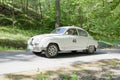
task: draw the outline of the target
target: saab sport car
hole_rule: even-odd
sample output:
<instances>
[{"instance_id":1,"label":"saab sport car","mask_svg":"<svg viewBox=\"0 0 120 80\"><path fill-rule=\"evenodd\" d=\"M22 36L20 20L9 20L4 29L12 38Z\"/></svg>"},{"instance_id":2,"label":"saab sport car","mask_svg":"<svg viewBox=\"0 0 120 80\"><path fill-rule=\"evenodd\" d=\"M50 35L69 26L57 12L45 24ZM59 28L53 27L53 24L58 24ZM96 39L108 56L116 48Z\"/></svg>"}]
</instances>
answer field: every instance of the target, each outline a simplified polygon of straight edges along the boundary
<instances>
[{"instance_id":1,"label":"saab sport car","mask_svg":"<svg viewBox=\"0 0 120 80\"><path fill-rule=\"evenodd\" d=\"M44 52L45 56L49 58L51 57L55 57L59 52L70 51L85 51L89 53L93 53L95 52L98 45L97 41L96 41L83 29L78 27L70 26L64 26L66 27L61 27L57 28L50 33L51 34L46 34L38 35L33 37L28 40L28 49L32 51L33 53L37 53L41 54L39 53Z\"/></svg>"}]
</instances>

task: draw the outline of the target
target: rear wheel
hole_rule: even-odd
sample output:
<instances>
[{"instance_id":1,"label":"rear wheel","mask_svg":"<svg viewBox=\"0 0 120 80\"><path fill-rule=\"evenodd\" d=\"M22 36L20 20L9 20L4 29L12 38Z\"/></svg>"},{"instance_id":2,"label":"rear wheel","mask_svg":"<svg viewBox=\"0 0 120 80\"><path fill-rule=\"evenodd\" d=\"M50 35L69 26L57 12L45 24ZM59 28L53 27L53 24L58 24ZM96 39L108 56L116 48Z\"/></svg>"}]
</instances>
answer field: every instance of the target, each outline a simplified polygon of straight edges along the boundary
<instances>
[{"instance_id":1,"label":"rear wheel","mask_svg":"<svg viewBox=\"0 0 120 80\"><path fill-rule=\"evenodd\" d=\"M87 51L89 52L87 53L93 54L91 53L95 53L96 49L94 45L91 45L89 46Z\"/></svg>"},{"instance_id":2,"label":"rear wheel","mask_svg":"<svg viewBox=\"0 0 120 80\"><path fill-rule=\"evenodd\" d=\"M54 57L58 54L58 46L55 44L49 44L45 53L45 56L49 58Z\"/></svg>"}]
</instances>

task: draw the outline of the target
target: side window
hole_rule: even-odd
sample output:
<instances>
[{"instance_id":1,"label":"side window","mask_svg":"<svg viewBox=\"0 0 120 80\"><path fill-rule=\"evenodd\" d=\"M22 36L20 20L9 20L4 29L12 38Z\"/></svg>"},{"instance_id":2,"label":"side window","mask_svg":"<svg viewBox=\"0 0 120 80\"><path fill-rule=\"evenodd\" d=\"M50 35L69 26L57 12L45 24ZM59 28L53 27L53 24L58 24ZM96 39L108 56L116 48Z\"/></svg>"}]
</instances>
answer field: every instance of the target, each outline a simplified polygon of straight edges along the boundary
<instances>
[{"instance_id":1,"label":"side window","mask_svg":"<svg viewBox=\"0 0 120 80\"><path fill-rule=\"evenodd\" d=\"M67 30L66 34L69 35L78 35L77 32L77 30L75 29L71 29Z\"/></svg>"},{"instance_id":2,"label":"side window","mask_svg":"<svg viewBox=\"0 0 120 80\"><path fill-rule=\"evenodd\" d=\"M85 31L78 29L79 36L82 36L87 37L88 35Z\"/></svg>"}]
</instances>

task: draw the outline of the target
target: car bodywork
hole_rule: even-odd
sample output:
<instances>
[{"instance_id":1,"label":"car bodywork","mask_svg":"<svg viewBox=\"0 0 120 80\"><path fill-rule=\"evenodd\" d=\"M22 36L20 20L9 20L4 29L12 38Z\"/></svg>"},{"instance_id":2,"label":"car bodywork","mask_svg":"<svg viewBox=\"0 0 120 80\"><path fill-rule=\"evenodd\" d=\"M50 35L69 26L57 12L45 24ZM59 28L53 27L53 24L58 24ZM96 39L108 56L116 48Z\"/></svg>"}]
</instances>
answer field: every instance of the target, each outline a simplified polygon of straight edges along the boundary
<instances>
[{"instance_id":1,"label":"car bodywork","mask_svg":"<svg viewBox=\"0 0 120 80\"><path fill-rule=\"evenodd\" d=\"M49 44L53 44L57 45L59 51L76 51L89 49L87 48L91 45L93 45L95 48L96 49L98 45L97 41L95 41L84 29L77 27L71 26L67 26L65 27L61 27L54 30L49 34L45 34L39 35L33 37L28 40L28 49L32 50L34 52L39 52L46 51L47 48ZM74 33L75 34L70 34L70 29L72 31L73 29Z\"/></svg>"}]
</instances>

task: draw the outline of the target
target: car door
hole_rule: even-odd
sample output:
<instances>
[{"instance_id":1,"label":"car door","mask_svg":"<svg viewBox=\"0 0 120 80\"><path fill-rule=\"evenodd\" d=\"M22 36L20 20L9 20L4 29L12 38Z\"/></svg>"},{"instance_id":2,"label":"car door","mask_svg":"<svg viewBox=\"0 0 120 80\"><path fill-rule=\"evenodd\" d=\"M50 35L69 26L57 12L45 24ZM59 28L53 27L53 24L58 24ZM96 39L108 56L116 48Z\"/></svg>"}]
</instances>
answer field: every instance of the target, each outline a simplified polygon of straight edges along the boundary
<instances>
[{"instance_id":1,"label":"car door","mask_svg":"<svg viewBox=\"0 0 120 80\"><path fill-rule=\"evenodd\" d=\"M66 43L68 43L66 46L68 50L76 50L77 46L77 39L76 41L77 37L77 34L78 36L77 31L75 28L71 28L67 30L65 34L68 36L66 40Z\"/></svg>"},{"instance_id":2,"label":"car door","mask_svg":"<svg viewBox=\"0 0 120 80\"><path fill-rule=\"evenodd\" d=\"M88 33L86 31L79 29L77 29L78 33L78 35L76 39L77 41L77 49L80 50L86 49L88 45Z\"/></svg>"},{"instance_id":3,"label":"car door","mask_svg":"<svg viewBox=\"0 0 120 80\"><path fill-rule=\"evenodd\" d=\"M59 36L59 41L58 39L59 43L58 41L60 49L63 50L70 50L71 46L70 48L71 44L69 43L71 43L70 39L70 35L65 35L67 34L62 35L60 38Z\"/></svg>"}]
</instances>

